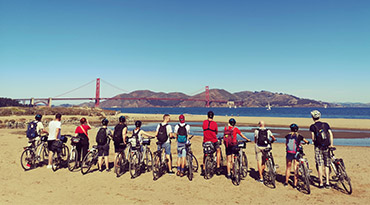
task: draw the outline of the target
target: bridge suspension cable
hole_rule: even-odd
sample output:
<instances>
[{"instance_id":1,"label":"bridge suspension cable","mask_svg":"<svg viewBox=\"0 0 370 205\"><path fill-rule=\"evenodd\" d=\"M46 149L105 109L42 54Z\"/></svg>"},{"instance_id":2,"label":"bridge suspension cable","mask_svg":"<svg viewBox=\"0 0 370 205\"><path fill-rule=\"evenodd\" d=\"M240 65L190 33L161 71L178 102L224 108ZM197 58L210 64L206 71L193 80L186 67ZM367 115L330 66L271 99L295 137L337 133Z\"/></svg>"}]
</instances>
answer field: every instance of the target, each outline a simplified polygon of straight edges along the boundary
<instances>
[{"instance_id":1,"label":"bridge suspension cable","mask_svg":"<svg viewBox=\"0 0 370 205\"><path fill-rule=\"evenodd\" d=\"M96 81L95 80L95 79L81 86L66 92L59 95L55 96L55 98L58 97L60 97L75 91L84 87Z\"/></svg>"},{"instance_id":2,"label":"bridge suspension cable","mask_svg":"<svg viewBox=\"0 0 370 205\"><path fill-rule=\"evenodd\" d=\"M127 93L128 93L128 91L118 87L119 86L116 86L102 79L100 80L105 83L106 84L107 84L112 87L119 90L124 92Z\"/></svg>"}]
</instances>

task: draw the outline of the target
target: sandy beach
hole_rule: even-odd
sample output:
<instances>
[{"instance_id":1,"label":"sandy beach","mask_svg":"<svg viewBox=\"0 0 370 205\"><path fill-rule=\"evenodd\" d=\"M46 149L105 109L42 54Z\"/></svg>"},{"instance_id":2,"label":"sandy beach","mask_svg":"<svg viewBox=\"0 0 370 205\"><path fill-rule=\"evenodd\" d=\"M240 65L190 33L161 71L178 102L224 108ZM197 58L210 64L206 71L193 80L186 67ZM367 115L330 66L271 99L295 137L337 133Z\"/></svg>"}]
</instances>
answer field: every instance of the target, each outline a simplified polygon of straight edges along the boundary
<instances>
[{"instance_id":1,"label":"sandy beach","mask_svg":"<svg viewBox=\"0 0 370 205\"><path fill-rule=\"evenodd\" d=\"M352 180L353 194L348 195L334 188L321 190L316 187L317 183L311 186L312 193L308 195L299 192L291 187L284 187L282 183L285 177L285 146L276 142L273 146L273 153L276 163L280 166L277 171L277 189L271 189L255 181L256 171L256 163L253 143L248 143L246 151L249 163L249 173L239 186L235 186L223 176L214 176L211 180L206 180L197 173L191 182L185 177L181 178L174 175L165 175L153 182L152 173L145 173L135 179L131 179L128 172L119 178L112 172L93 172L83 176L79 171L71 172L66 169L61 169L54 172L44 166L25 172L20 165L20 156L23 150L23 146L27 146L27 140L24 134L25 129L0 129L1 147L0 173L1 177L1 190L0 204L22 204L26 203L37 204L110 204L116 203L133 204L209 204L213 203L226 204L280 204L284 203L291 204L303 203L310 204L366 204L370 199L370 160L366 156L370 151L370 147L359 147L337 146L336 156L344 159L348 173ZM312 123L311 119L235 117L238 123L254 125L260 120L264 120L270 126L286 126L293 122L298 123L303 127L308 126ZM342 129L369 130L370 120L322 119L329 122L333 128ZM192 148L198 160L202 162L202 136L194 136ZM145 121L161 121L163 115L124 114L131 119L139 119ZM313 145L305 145L305 152L311 166L314 167L314 158ZM74 133L75 124L62 124L62 134L69 134ZM185 115L188 121L203 121L205 116ZM9 116L0 118L0 120L9 119L32 119L34 116ZM228 116L216 116L215 120L219 122L227 122ZM172 150L175 163L177 158L175 143L172 143ZM98 128L94 127L89 133L94 139ZM114 160L113 145L111 143L110 154L110 161ZM314 169L311 175L314 180L317 174ZM152 140L151 150L155 150L155 144ZM100 121L97 117L89 119L91 121ZM110 118L112 122L119 116L115 116ZM171 120L176 121L178 116L173 116ZM64 116L64 120L73 116ZM337 184L332 180L333 185Z\"/></svg>"}]
</instances>

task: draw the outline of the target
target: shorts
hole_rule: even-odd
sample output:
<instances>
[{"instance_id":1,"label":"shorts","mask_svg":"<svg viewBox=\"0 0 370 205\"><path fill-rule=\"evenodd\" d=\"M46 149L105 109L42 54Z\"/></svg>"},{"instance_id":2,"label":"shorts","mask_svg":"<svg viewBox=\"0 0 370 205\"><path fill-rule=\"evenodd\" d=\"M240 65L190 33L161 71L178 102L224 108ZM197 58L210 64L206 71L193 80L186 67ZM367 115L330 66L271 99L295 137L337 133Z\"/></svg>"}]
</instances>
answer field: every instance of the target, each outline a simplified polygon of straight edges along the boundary
<instances>
[{"instance_id":1,"label":"shorts","mask_svg":"<svg viewBox=\"0 0 370 205\"><path fill-rule=\"evenodd\" d=\"M48 149L49 151L53 151L54 153L53 147L53 143L57 140L51 140L49 141L48 142Z\"/></svg>"},{"instance_id":2,"label":"shorts","mask_svg":"<svg viewBox=\"0 0 370 205\"><path fill-rule=\"evenodd\" d=\"M98 150L98 155L99 157L104 156L108 156L109 154L109 145L107 144L105 145L99 145L97 146Z\"/></svg>"},{"instance_id":3,"label":"shorts","mask_svg":"<svg viewBox=\"0 0 370 205\"><path fill-rule=\"evenodd\" d=\"M288 161L292 161L297 159L297 154L289 153L287 153L286 156L286 160Z\"/></svg>"},{"instance_id":4,"label":"shorts","mask_svg":"<svg viewBox=\"0 0 370 205\"><path fill-rule=\"evenodd\" d=\"M238 153L237 146L231 146L233 147L229 146L231 147L226 147L226 155L228 156L233 154L237 154Z\"/></svg>"},{"instance_id":5,"label":"shorts","mask_svg":"<svg viewBox=\"0 0 370 205\"><path fill-rule=\"evenodd\" d=\"M319 147L315 147L315 159L316 163L318 166L322 166L325 165L323 166L328 167L330 166L329 149L320 149Z\"/></svg>"},{"instance_id":6,"label":"shorts","mask_svg":"<svg viewBox=\"0 0 370 205\"><path fill-rule=\"evenodd\" d=\"M263 157L265 157L264 154L263 150L267 148L268 147L264 147L256 145L255 148L256 160L258 161L262 161Z\"/></svg>"},{"instance_id":7,"label":"shorts","mask_svg":"<svg viewBox=\"0 0 370 205\"><path fill-rule=\"evenodd\" d=\"M114 143L114 145L115 153L119 153L123 151L124 151L124 150L126 146L123 142L119 142L121 143Z\"/></svg>"},{"instance_id":8,"label":"shorts","mask_svg":"<svg viewBox=\"0 0 370 205\"><path fill-rule=\"evenodd\" d=\"M186 157L186 152L185 143L178 143L177 148L178 157L180 158L182 157Z\"/></svg>"},{"instance_id":9,"label":"shorts","mask_svg":"<svg viewBox=\"0 0 370 205\"><path fill-rule=\"evenodd\" d=\"M215 150L219 149L220 147L220 142L218 141L216 142L212 142ZM204 143L203 141L203 147L204 145L205 141Z\"/></svg>"},{"instance_id":10,"label":"shorts","mask_svg":"<svg viewBox=\"0 0 370 205\"><path fill-rule=\"evenodd\" d=\"M165 149L165 153L166 155L170 155L171 153L171 144L168 142L166 142L162 144L158 144L157 149L157 150L161 150L159 149L163 148Z\"/></svg>"}]
</instances>

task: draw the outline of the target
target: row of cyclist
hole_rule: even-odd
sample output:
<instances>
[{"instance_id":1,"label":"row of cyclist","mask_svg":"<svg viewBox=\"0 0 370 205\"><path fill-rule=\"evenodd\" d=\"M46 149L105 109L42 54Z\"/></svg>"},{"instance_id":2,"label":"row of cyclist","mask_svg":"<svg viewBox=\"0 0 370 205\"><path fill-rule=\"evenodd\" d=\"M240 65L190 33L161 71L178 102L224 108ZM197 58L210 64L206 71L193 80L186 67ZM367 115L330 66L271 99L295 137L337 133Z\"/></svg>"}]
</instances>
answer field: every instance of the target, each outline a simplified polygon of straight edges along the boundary
<instances>
[{"instance_id":1,"label":"row of cyclist","mask_svg":"<svg viewBox=\"0 0 370 205\"><path fill-rule=\"evenodd\" d=\"M150 139L157 137L157 152L163 150L165 154L165 171L169 174L175 174L172 168L171 143L171 139L177 138L177 176L184 176L190 169L186 162L191 163L192 160L186 160L187 152L191 149L185 149L189 143L190 125L186 124L184 115L179 115L179 123L172 129L170 123L170 115L166 114L163 117L163 122L158 125L154 136L153 136L141 129L141 121L135 121L135 128L132 132L132 136L128 138L128 130L125 117L121 116L113 131L108 128L108 119L102 119L102 126L99 130L96 136L96 140L97 146L93 146L97 151L96 155L99 171L103 172L103 160L105 164L106 171L110 172L109 163L109 146L112 139L113 141L115 154L114 167L120 166L118 158L124 151L129 143L132 148L137 145L150 144ZM226 177L231 180L235 175L235 167L239 166L235 160L240 156L240 168L242 171L242 175L246 175L247 171L248 163L244 152L240 152L241 148L245 148L245 143L251 141L237 128L235 119L231 118L228 124L224 129L222 138L217 138L218 130L218 125L213 119L215 114L210 110L207 114L208 119L203 121L203 145L204 153L202 171L201 175L206 178L210 178L210 169L219 175L222 171L221 163L222 159L221 148L221 143L223 138L226 150L227 162ZM329 151L333 146L333 135L329 125L320 121L321 113L315 110L310 113L314 121L310 128L315 148L315 159L318 171L319 185L320 188L330 188L329 175L329 170L330 162ZM61 114L57 114L54 120L49 123L49 133L45 130L41 122L42 115L36 115L34 122L29 124L27 131L27 137L31 139L37 139L43 134L48 134L47 145L49 152L44 155L48 155L48 164L47 168L52 168L54 153L62 149L62 142L67 140L61 134ZM265 122L259 121L259 128L255 130L255 150L259 177L256 181L264 183L264 172L269 152L271 149L271 143L276 140L271 131L265 127ZM294 188L297 186L298 155L301 143L309 143L303 136L298 133L298 125L292 124L290 127L291 133L286 136L286 179L284 185L287 186L289 182L291 167L293 163L294 171L294 181L292 184ZM85 117L80 120L81 125L77 127L75 131L76 135L71 138L76 151L76 167L83 167L83 159L88 157L90 139L88 133L91 127ZM207 155L212 155L212 161L211 166L207 166ZM150 152L151 164L157 164L158 159L152 157ZM323 178L323 167L325 167L325 172L326 182L324 187ZM237 140L237 134L246 140L242 142ZM139 152L143 152L143 146L140 146ZM195 157L191 152L191 157ZM145 157L141 157L142 162ZM25 166L30 166L29 163ZM144 136L148 137L146 140Z\"/></svg>"}]
</instances>

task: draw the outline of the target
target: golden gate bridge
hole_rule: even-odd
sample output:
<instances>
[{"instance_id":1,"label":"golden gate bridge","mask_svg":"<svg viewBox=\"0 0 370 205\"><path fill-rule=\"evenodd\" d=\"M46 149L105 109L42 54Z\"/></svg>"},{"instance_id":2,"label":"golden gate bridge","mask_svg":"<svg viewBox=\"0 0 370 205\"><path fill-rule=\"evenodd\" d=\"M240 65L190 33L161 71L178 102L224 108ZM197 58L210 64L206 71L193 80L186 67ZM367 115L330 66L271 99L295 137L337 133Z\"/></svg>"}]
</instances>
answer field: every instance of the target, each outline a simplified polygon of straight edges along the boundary
<instances>
[{"instance_id":1,"label":"golden gate bridge","mask_svg":"<svg viewBox=\"0 0 370 205\"><path fill-rule=\"evenodd\" d=\"M203 99L199 98L164 98L142 97L113 97L109 98L105 97L100 97L101 81L106 83L118 89L123 90L122 89L102 80L99 78L96 79L96 84L95 97L59 97L75 91L93 82L92 80L88 83L67 92L62 94L55 97L43 98L28 98L14 99L16 100L27 104L28 101L31 106L42 104L51 107L53 101L74 101L72 100L81 101L87 100L90 101L95 101L95 107L100 107L100 101L105 100L146 100L151 101L149 100L166 101L197 101L204 102L205 107L210 107L211 102L222 103L226 103L228 104L241 103L228 100L218 100L210 99L210 93L209 86L205 86L205 96Z\"/></svg>"}]
</instances>

